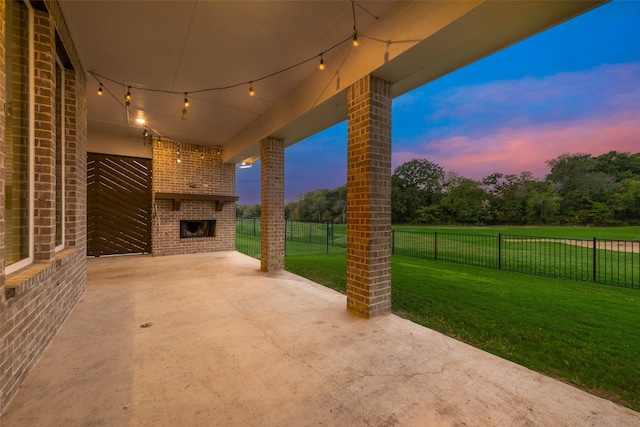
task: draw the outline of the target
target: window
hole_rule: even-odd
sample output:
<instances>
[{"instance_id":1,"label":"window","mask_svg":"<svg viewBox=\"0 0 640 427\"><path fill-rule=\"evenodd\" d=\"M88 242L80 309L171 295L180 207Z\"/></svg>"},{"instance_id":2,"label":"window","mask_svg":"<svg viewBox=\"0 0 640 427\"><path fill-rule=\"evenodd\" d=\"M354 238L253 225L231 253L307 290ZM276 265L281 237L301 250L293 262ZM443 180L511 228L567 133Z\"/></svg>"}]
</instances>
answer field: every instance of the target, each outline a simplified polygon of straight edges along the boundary
<instances>
[{"instance_id":1,"label":"window","mask_svg":"<svg viewBox=\"0 0 640 427\"><path fill-rule=\"evenodd\" d=\"M57 251L64 247L64 239L65 223L64 219L65 201L64 191L65 187L65 170L64 166L65 148L65 71L59 58L56 58L56 80L55 101L56 121L55 125L56 131L55 158L55 175L56 179L55 198L55 245Z\"/></svg>"},{"instance_id":2,"label":"window","mask_svg":"<svg viewBox=\"0 0 640 427\"><path fill-rule=\"evenodd\" d=\"M22 2L8 1L6 6L5 56L6 70L6 116L5 139L6 146L5 167L5 254L7 274L30 263L33 258L33 157L33 94L31 89L33 85L33 16L30 6Z\"/></svg>"}]
</instances>

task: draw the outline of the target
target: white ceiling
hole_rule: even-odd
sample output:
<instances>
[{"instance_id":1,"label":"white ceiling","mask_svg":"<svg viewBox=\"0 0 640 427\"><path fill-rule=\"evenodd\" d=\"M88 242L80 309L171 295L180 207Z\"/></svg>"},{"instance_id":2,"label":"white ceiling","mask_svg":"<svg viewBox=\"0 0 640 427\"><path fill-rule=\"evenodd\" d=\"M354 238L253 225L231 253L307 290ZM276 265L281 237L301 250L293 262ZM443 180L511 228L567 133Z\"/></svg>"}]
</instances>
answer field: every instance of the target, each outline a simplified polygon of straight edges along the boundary
<instances>
[{"instance_id":1,"label":"white ceiling","mask_svg":"<svg viewBox=\"0 0 640 427\"><path fill-rule=\"evenodd\" d=\"M346 118L345 88L370 72L392 82L397 96L491 53L598 5L600 1L497 2L471 1L441 2L357 1L354 7L350 0L331 1L78 1L62 0L60 5L88 79L88 106L89 134L104 134L116 137L141 138L143 127L134 118L143 117L154 135L197 145L223 146L223 159L230 162L258 159L258 141L267 136L280 136L289 145ZM353 9L355 13L360 46L353 48L349 40L353 33ZM187 120L181 120L184 92L190 93ZM130 107L125 108L124 96L130 85L132 98ZM322 53L327 68L320 72L318 55ZM103 97L97 95L99 80L105 86ZM254 81L255 96L249 96L249 81ZM235 86L227 89L192 93L198 90ZM308 59L312 60L283 72L277 72ZM143 88L176 93L147 91Z\"/></svg>"}]
</instances>

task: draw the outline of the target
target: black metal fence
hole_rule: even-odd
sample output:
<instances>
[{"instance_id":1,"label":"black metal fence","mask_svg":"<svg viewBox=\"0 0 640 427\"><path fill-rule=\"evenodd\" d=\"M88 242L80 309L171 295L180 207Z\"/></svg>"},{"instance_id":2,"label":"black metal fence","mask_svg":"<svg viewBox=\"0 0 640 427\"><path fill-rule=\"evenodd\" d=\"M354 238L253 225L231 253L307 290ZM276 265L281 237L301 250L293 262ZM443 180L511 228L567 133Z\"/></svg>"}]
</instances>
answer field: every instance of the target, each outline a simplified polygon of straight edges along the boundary
<instances>
[{"instance_id":1,"label":"black metal fence","mask_svg":"<svg viewBox=\"0 0 640 427\"><path fill-rule=\"evenodd\" d=\"M588 240L563 238L539 237L505 234L488 235L392 230L392 254L397 255L520 272L551 277L593 282L640 289L640 241L621 241L592 238ZM327 222L297 221L286 220L285 225L285 255L295 255L325 253L346 253L346 225ZM260 256L260 218L254 219L238 219L237 224L237 250L257 258Z\"/></svg>"}]
</instances>

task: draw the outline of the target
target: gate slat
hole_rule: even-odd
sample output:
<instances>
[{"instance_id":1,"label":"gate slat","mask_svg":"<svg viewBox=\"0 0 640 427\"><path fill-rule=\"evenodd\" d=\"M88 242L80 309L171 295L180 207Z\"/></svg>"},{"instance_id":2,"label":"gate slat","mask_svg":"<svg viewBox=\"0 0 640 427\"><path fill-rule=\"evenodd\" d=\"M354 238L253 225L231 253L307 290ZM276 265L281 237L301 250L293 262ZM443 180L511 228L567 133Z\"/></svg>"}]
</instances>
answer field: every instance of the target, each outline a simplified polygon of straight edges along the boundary
<instances>
[{"instance_id":1,"label":"gate slat","mask_svg":"<svg viewBox=\"0 0 640 427\"><path fill-rule=\"evenodd\" d=\"M151 249L151 218L152 204L151 159L137 158L88 153L87 170L87 190L88 194L87 219L87 255L94 256L133 253L149 253Z\"/></svg>"}]
</instances>

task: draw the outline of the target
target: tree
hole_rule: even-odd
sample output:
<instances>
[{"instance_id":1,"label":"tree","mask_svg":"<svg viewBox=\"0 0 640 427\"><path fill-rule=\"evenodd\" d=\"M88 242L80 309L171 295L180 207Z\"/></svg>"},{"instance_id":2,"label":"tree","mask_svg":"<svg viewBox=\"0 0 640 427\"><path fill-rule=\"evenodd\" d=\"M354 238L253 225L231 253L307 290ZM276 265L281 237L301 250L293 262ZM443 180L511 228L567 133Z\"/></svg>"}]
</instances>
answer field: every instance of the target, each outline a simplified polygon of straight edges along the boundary
<instances>
[{"instance_id":1,"label":"tree","mask_svg":"<svg viewBox=\"0 0 640 427\"><path fill-rule=\"evenodd\" d=\"M589 154L564 154L546 163L551 167L551 171L546 180L556 186L557 195L561 197L560 208L564 217L572 218L573 223L590 223L589 218L595 217L602 218L602 203L606 203L615 190L615 177L606 173L597 170L597 160ZM586 214L592 209L596 210L593 215Z\"/></svg>"},{"instance_id":2,"label":"tree","mask_svg":"<svg viewBox=\"0 0 640 427\"><path fill-rule=\"evenodd\" d=\"M256 204L254 205L236 205L236 218L259 218L261 215L261 204Z\"/></svg>"},{"instance_id":3,"label":"tree","mask_svg":"<svg viewBox=\"0 0 640 427\"><path fill-rule=\"evenodd\" d=\"M640 153L630 154L628 152L620 153L616 151L611 151L595 158L595 169L596 171L605 173L615 178L615 180L619 182L625 179L636 178L640 178Z\"/></svg>"},{"instance_id":4,"label":"tree","mask_svg":"<svg viewBox=\"0 0 640 427\"><path fill-rule=\"evenodd\" d=\"M344 222L346 210L346 185L332 190L325 189L312 191L298 196L298 201L287 203L285 209L286 216L292 219L299 220L332 221Z\"/></svg>"},{"instance_id":5,"label":"tree","mask_svg":"<svg viewBox=\"0 0 640 427\"><path fill-rule=\"evenodd\" d=\"M535 179L530 172L525 171L518 175L513 174L505 175L498 173L492 174L482 180L481 183L494 210L494 220L501 223L516 224L535 223L538 222L528 215L527 208L528 201L533 195L546 191L540 187L547 186L540 181Z\"/></svg>"},{"instance_id":6,"label":"tree","mask_svg":"<svg viewBox=\"0 0 640 427\"><path fill-rule=\"evenodd\" d=\"M616 193L612 198L612 206L614 210L614 218L621 223L632 224L640 224L640 177L633 179L626 179L621 182Z\"/></svg>"},{"instance_id":7,"label":"tree","mask_svg":"<svg viewBox=\"0 0 640 427\"><path fill-rule=\"evenodd\" d=\"M427 206L437 204L442 197L444 182L444 171L442 167L425 159L414 159L396 167L391 179L392 207L392 222L397 223L406 223L416 221L419 215L418 210Z\"/></svg>"},{"instance_id":8,"label":"tree","mask_svg":"<svg viewBox=\"0 0 640 427\"><path fill-rule=\"evenodd\" d=\"M482 188L481 183L467 178L455 176L447 181L446 192L440 204L446 218L449 222L475 224L485 224L491 222L493 218L491 203L488 198L486 191Z\"/></svg>"}]
</instances>

